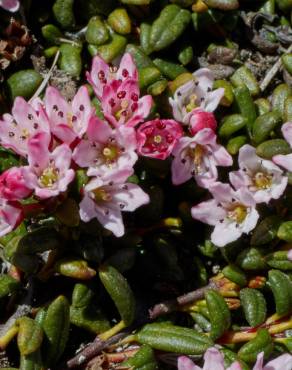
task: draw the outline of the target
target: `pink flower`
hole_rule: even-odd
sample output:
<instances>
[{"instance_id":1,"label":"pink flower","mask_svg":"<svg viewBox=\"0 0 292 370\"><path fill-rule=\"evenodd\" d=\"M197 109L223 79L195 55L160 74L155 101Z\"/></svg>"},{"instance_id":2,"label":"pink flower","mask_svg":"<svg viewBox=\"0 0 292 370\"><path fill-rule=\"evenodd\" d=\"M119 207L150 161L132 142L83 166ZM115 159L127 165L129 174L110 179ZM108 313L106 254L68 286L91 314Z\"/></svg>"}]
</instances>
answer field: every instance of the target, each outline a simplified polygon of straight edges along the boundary
<instances>
[{"instance_id":1,"label":"pink flower","mask_svg":"<svg viewBox=\"0 0 292 370\"><path fill-rule=\"evenodd\" d=\"M292 154L287 154L289 155L277 155L273 157L273 161L278 165L279 165L289 171L292 171ZM282 133L286 141L287 141L291 148L292 148L292 122L286 122L282 127Z\"/></svg>"},{"instance_id":2,"label":"pink flower","mask_svg":"<svg viewBox=\"0 0 292 370\"><path fill-rule=\"evenodd\" d=\"M137 160L136 147L136 134L133 128L122 126L115 129L112 129L107 122L101 120L96 117L90 120L87 132L87 140L82 140L77 146L74 151L73 156L74 161L81 167L89 167L87 174L91 176L106 174L128 168L132 168Z\"/></svg>"},{"instance_id":3,"label":"pink flower","mask_svg":"<svg viewBox=\"0 0 292 370\"><path fill-rule=\"evenodd\" d=\"M213 130L215 133L217 126L217 122L213 113L207 112L199 108L193 110L191 115L190 118L190 124L189 129L192 135L194 135L201 130L205 128L209 128Z\"/></svg>"},{"instance_id":4,"label":"pink flower","mask_svg":"<svg viewBox=\"0 0 292 370\"><path fill-rule=\"evenodd\" d=\"M4 8L6 10L11 11L9 12L14 12L18 11L20 4L18 0L0 0L0 7Z\"/></svg>"},{"instance_id":5,"label":"pink flower","mask_svg":"<svg viewBox=\"0 0 292 370\"><path fill-rule=\"evenodd\" d=\"M0 144L4 147L12 150L22 156L26 156L28 149L27 150L28 141L31 137L40 132L50 133L50 127L45 113L38 100L28 104L22 97L17 97L14 102L12 110L12 115L8 114L3 114L3 120L0 120Z\"/></svg>"},{"instance_id":6,"label":"pink flower","mask_svg":"<svg viewBox=\"0 0 292 370\"><path fill-rule=\"evenodd\" d=\"M173 152L174 159L172 163L172 180L173 184L178 185L183 183L194 177L199 186L206 187L215 182L218 177L217 166L232 166L232 158L223 146L216 144L216 136L212 129L206 128L197 133L194 137L189 137L185 136L180 139L174 149Z\"/></svg>"},{"instance_id":7,"label":"pink flower","mask_svg":"<svg viewBox=\"0 0 292 370\"><path fill-rule=\"evenodd\" d=\"M22 169L17 167L12 167L1 174L0 179L0 197L11 201L23 199L27 197L31 194L31 190L27 187L22 173Z\"/></svg>"},{"instance_id":8,"label":"pink flower","mask_svg":"<svg viewBox=\"0 0 292 370\"><path fill-rule=\"evenodd\" d=\"M55 196L62 192L66 191L69 183L74 179L74 171L70 167L72 154L70 148L65 143L55 148L53 152L49 152L48 145L49 141L47 135L41 132L29 140L28 149L28 159L29 165L23 168L23 176L28 187L34 191L39 198L44 199Z\"/></svg>"},{"instance_id":9,"label":"pink flower","mask_svg":"<svg viewBox=\"0 0 292 370\"><path fill-rule=\"evenodd\" d=\"M204 356L204 360L205 360L203 368L196 365L186 356L182 356L178 358L178 370L225 370L224 362L224 358L222 354L214 347L207 350ZM264 352L260 352L257 357L257 361L252 370L292 370L292 357L290 354L286 354L282 355L275 359L269 362L263 367ZM238 361L232 363L230 367L226 368L226 370L242 370L242 367Z\"/></svg>"},{"instance_id":10,"label":"pink flower","mask_svg":"<svg viewBox=\"0 0 292 370\"><path fill-rule=\"evenodd\" d=\"M95 56L93 60L91 71L86 73L87 79L92 86L94 90L97 97L100 99L102 98L104 86L110 83L115 80L119 80L123 81L127 79L138 80L138 73L135 65L132 58L131 54L127 53L122 57L119 68L113 66L109 66L101 57Z\"/></svg>"},{"instance_id":11,"label":"pink flower","mask_svg":"<svg viewBox=\"0 0 292 370\"><path fill-rule=\"evenodd\" d=\"M245 186L252 193L257 203L263 202L267 203L272 199L279 199L285 190L289 179L283 175L283 171L271 161L262 159L256 155L256 149L248 144L240 148L238 160L240 170L238 171L231 172L229 176L231 184L237 189Z\"/></svg>"},{"instance_id":12,"label":"pink flower","mask_svg":"<svg viewBox=\"0 0 292 370\"><path fill-rule=\"evenodd\" d=\"M200 367L196 365L186 356L182 356L178 358L178 370L225 370L224 361L224 358L217 348L213 347L211 347L205 352L204 359L204 364L203 368ZM240 363L236 361L229 367L226 370L242 370Z\"/></svg>"},{"instance_id":13,"label":"pink flower","mask_svg":"<svg viewBox=\"0 0 292 370\"><path fill-rule=\"evenodd\" d=\"M181 126L179 123L173 120L163 120L158 119L146 122L139 127L137 131L138 153L143 156L159 159L163 160L170 156L172 152L174 147L178 141L181 137L183 133Z\"/></svg>"},{"instance_id":14,"label":"pink flower","mask_svg":"<svg viewBox=\"0 0 292 370\"><path fill-rule=\"evenodd\" d=\"M135 210L139 207L149 202L149 196L137 185L130 183L125 183L126 179L132 174L132 170L123 170L112 174L109 176L94 178L84 187L84 197L80 204L80 216L83 221L87 222L95 218L107 229L113 232L114 235L118 237L124 235L124 226L122 216L122 211L126 211L131 212Z\"/></svg>"},{"instance_id":15,"label":"pink flower","mask_svg":"<svg viewBox=\"0 0 292 370\"><path fill-rule=\"evenodd\" d=\"M222 247L238 239L243 233L247 234L254 229L258 221L259 215L256 209L256 203L251 193L245 188L241 188L235 192L230 185L217 182L210 186L210 191L212 194L214 199L201 203L196 206L192 207L191 213L193 218L210 225L215 226L211 236L211 240L217 247Z\"/></svg>"},{"instance_id":16,"label":"pink flower","mask_svg":"<svg viewBox=\"0 0 292 370\"><path fill-rule=\"evenodd\" d=\"M290 249L287 254L287 256L288 260L292 261L292 249Z\"/></svg>"},{"instance_id":17,"label":"pink flower","mask_svg":"<svg viewBox=\"0 0 292 370\"><path fill-rule=\"evenodd\" d=\"M19 207L17 203L10 203L3 199L0 199L0 237L1 237L11 232L15 228L19 225L23 218L22 212L20 206Z\"/></svg>"},{"instance_id":18,"label":"pink flower","mask_svg":"<svg viewBox=\"0 0 292 370\"><path fill-rule=\"evenodd\" d=\"M91 105L89 94L86 86L81 86L71 102L67 102L56 88L50 86L46 89L45 100L45 105L47 114L50 122L52 133L64 143L70 144L77 138L81 138L85 133L91 118L94 114L94 109Z\"/></svg>"},{"instance_id":19,"label":"pink flower","mask_svg":"<svg viewBox=\"0 0 292 370\"><path fill-rule=\"evenodd\" d=\"M120 81L113 81L111 84L105 85L101 101L102 108L104 115L109 122L115 127L122 125L126 125L130 127L133 127L142 122L149 115L152 104L152 98L149 94L140 98L140 93L138 83L134 80L128 79L122 82Z\"/></svg>"},{"instance_id":20,"label":"pink flower","mask_svg":"<svg viewBox=\"0 0 292 370\"><path fill-rule=\"evenodd\" d=\"M169 102L172 107L174 118L179 121L187 125L190 123L190 118L194 109L199 108L208 112L213 112L217 107L224 94L224 89L220 88L213 91L212 90L214 79L212 72L208 69L202 68L193 73L194 78L190 81L178 88L175 92L174 97L169 99Z\"/></svg>"}]
</instances>

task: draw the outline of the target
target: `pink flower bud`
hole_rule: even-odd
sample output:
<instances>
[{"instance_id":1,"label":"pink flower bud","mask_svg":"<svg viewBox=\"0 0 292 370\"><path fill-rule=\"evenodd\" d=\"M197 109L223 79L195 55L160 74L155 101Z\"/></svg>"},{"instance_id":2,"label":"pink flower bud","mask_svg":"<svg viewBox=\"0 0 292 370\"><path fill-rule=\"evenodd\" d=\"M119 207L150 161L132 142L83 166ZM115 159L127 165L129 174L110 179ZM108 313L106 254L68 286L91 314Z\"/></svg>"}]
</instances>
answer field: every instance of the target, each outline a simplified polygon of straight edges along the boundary
<instances>
[{"instance_id":1,"label":"pink flower bud","mask_svg":"<svg viewBox=\"0 0 292 370\"><path fill-rule=\"evenodd\" d=\"M19 200L27 197L31 194L31 190L27 187L24 179L22 173L22 168L13 167L1 174L0 179L0 195L1 197L11 201L14 200Z\"/></svg>"}]
</instances>

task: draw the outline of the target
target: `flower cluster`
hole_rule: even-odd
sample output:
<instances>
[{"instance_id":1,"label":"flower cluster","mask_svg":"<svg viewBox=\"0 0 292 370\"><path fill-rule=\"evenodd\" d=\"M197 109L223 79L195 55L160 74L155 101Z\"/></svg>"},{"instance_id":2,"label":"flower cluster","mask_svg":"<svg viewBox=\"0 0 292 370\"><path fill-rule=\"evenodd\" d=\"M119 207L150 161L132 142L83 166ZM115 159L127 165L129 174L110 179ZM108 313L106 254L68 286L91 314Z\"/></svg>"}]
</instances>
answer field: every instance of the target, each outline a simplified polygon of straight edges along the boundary
<instances>
[{"instance_id":1,"label":"flower cluster","mask_svg":"<svg viewBox=\"0 0 292 370\"><path fill-rule=\"evenodd\" d=\"M224 361L224 357L217 348L213 347L207 350L204 356L204 360L205 360L203 368L200 367L194 364L188 357L184 356L179 357L178 362L178 370L209 370L213 369L220 370L225 370ZM256 363L252 370L290 370L291 366L292 356L289 354L284 354L273 360L269 362L264 366L263 364L264 358L264 351L258 354ZM241 364L237 361L231 364L226 370L242 370Z\"/></svg>"},{"instance_id":2,"label":"flower cluster","mask_svg":"<svg viewBox=\"0 0 292 370\"><path fill-rule=\"evenodd\" d=\"M87 76L101 104L104 119L99 119L91 103L87 87L81 86L72 101L66 101L56 88L48 86L43 100L36 98L27 103L21 96L15 99L11 114L4 114L0 123L1 146L13 151L23 158L24 166L7 169L0 177L1 215L0 235L2 236L14 229L23 219L22 199L33 197L41 202L66 192L74 179L78 168L83 169L89 179L82 189L82 199L80 203L80 219L87 222L96 217L102 225L117 236L121 236L125 233L122 218L122 211L132 211L149 201L149 197L138 185L128 182L128 178L134 173L133 167L138 158L137 154L152 143L160 154L168 150L175 142L176 131L171 143L170 136L166 138L168 144L163 146L164 136L158 144L159 132L151 136L146 130L146 140L142 139L134 127L140 124L139 131L143 131L143 121L149 114L152 104L151 96L140 97L137 71L130 54L125 54L119 68L108 66L99 56L94 59L92 69ZM157 120L145 123L150 127L155 127L159 131L159 127L174 122Z\"/></svg>"}]
</instances>

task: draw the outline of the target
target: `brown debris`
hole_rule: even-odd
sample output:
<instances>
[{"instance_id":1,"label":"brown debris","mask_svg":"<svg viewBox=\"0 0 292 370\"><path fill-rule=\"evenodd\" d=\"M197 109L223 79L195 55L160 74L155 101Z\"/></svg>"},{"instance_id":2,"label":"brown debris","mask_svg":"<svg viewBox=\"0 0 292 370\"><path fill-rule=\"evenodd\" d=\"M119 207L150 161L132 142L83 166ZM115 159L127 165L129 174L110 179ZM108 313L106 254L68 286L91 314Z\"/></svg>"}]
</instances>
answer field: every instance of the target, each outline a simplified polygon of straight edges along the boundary
<instances>
[{"instance_id":1,"label":"brown debris","mask_svg":"<svg viewBox=\"0 0 292 370\"><path fill-rule=\"evenodd\" d=\"M77 80L66 72L59 69L55 67L52 72L49 82L50 85L56 87L61 93L65 99L69 100L73 98L77 91ZM39 73L45 78L48 74L49 70L46 65L46 59L44 56L40 57L33 55L31 57L34 68Z\"/></svg>"},{"instance_id":2,"label":"brown debris","mask_svg":"<svg viewBox=\"0 0 292 370\"><path fill-rule=\"evenodd\" d=\"M17 61L21 59L25 53L27 49L35 40L26 26L23 25L17 21L13 18L11 18L9 26L4 30L3 36L0 40L0 69L3 70L7 69L11 63Z\"/></svg>"}]
</instances>

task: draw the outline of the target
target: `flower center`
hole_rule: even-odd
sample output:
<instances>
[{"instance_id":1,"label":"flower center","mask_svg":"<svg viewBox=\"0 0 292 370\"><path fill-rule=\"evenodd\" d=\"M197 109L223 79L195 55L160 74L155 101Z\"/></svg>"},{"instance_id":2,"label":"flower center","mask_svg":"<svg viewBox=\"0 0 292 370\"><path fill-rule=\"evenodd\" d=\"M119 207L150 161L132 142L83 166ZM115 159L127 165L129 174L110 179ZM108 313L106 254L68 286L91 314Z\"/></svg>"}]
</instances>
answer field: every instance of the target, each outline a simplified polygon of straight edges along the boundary
<instances>
[{"instance_id":1,"label":"flower center","mask_svg":"<svg viewBox=\"0 0 292 370\"><path fill-rule=\"evenodd\" d=\"M111 201L112 197L111 196L104 188L100 187L95 189L92 192L94 196L95 201L98 202L104 201L106 202Z\"/></svg>"},{"instance_id":2,"label":"flower center","mask_svg":"<svg viewBox=\"0 0 292 370\"><path fill-rule=\"evenodd\" d=\"M245 206L241 205L238 205L236 206L228 212L228 218L234 221L239 224L243 222L245 219L247 215L247 209Z\"/></svg>"},{"instance_id":3,"label":"flower center","mask_svg":"<svg viewBox=\"0 0 292 370\"><path fill-rule=\"evenodd\" d=\"M25 127L23 130L22 128L21 135L21 139L26 140L28 137L29 139L30 134L29 132Z\"/></svg>"},{"instance_id":4,"label":"flower center","mask_svg":"<svg viewBox=\"0 0 292 370\"><path fill-rule=\"evenodd\" d=\"M188 113L194 110L197 106L196 102L197 100L197 96L195 94L191 94L193 95L190 95L188 104L186 106L186 110Z\"/></svg>"},{"instance_id":5,"label":"flower center","mask_svg":"<svg viewBox=\"0 0 292 370\"><path fill-rule=\"evenodd\" d=\"M161 143L163 139L162 139L161 135L155 135L153 139L153 140L156 144L160 144Z\"/></svg>"},{"instance_id":6,"label":"flower center","mask_svg":"<svg viewBox=\"0 0 292 370\"><path fill-rule=\"evenodd\" d=\"M108 145L102 149L102 154L104 158L105 162L109 162L110 163L116 161L120 154L120 151L118 147L113 145Z\"/></svg>"},{"instance_id":7,"label":"flower center","mask_svg":"<svg viewBox=\"0 0 292 370\"><path fill-rule=\"evenodd\" d=\"M50 188L58 181L59 175L59 171L57 168L50 166L44 170L39 178L39 182L42 187Z\"/></svg>"},{"instance_id":8,"label":"flower center","mask_svg":"<svg viewBox=\"0 0 292 370\"><path fill-rule=\"evenodd\" d=\"M196 145L195 148L190 148L188 153L189 155L193 160L195 171L193 171L197 174L201 172L202 172L202 164L203 158L205 154L205 150L203 146L199 145Z\"/></svg>"},{"instance_id":9,"label":"flower center","mask_svg":"<svg viewBox=\"0 0 292 370\"><path fill-rule=\"evenodd\" d=\"M256 173L253 179L254 185L259 189L267 189L271 187L272 183L272 176L266 173L261 172L257 172L259 173Z\"/></svg>"}]
</instances>

